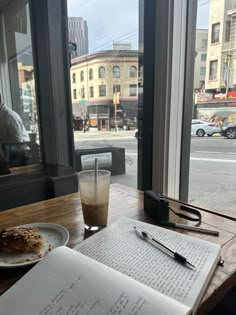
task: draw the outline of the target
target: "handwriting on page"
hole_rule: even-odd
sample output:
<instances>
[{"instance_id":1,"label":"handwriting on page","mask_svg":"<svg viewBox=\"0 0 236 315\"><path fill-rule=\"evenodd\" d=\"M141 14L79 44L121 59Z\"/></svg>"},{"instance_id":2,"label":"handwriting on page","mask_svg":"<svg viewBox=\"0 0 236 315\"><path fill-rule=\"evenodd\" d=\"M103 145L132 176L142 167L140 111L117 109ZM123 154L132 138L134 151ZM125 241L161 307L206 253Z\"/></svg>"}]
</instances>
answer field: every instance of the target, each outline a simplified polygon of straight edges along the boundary
<instances>
[{"instance_id":1,"label":"handwriting on page","mask_svg":"<svg viewBox=\"0 0 236 315\"><path fill-rule=\"evenodd\" d=\"M208 246L204 246L199 240L194 241L193 239L189 240L183 237L183 235L160 230L149 228L151 234L169 247L183 255L192 263L196 266L196 271L180 264L165 253L137 236L133 229L133 224L132 220L119 221L119 226L102 231L98 238L95 237L87 240L77 248L80 252L97 260L112 268L132 277L140 282L145 284L174 299L187 305L191 304L191 300L194 300L195 289L201 287L204 283L200 275L211 261L211 251ZM143 224L140 222L140 228Z\"/></svg>"},{"instance_id":2,"label":"handwriting on page","mask_svg":"<svg viewBox=\"0 0 236 315\"><path fill-rule=\"evenodd\" d=\"M93 290L94 285L87 284L79 277L68 286L64 288L59 290L55 295L43 309L37 315L80 315L101 314L112 315L127 314L128 311L130 315L138 315L142 311L145 306L146 301L141 297L134 299L130 299L125 293L120 291L118 295L114 298L113 303L107 301L107 296L101 296L104 295ZM86 292L91 294L82 294L80 293L88 291Z\"/></svg>"}]
</instances>

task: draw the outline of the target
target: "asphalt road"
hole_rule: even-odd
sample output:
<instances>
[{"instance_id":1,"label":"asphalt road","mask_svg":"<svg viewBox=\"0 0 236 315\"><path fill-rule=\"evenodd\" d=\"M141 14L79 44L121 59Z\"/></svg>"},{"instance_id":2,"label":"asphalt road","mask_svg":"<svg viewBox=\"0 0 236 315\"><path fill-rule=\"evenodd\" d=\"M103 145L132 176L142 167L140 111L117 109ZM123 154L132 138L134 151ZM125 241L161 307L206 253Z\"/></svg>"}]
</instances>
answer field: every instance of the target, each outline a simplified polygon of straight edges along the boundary
<instances>
[{"instance_id":1,"label":"asphalt road","mask_svg":"<svg viewBox=\"0 0 236 315\"><path fill-rule=\"evenodd\" d=\"M191 141L190 168L189 179L189 202L196 205L213 210L219 211L229 215L236 215L236 154L236 139L230 140L220 137L207 137L201 138L192 136ZM108 137L104 136L93 139L93 136L88 135L81 137L79 141L75 140L76 146L85 147L117 146L125 148L126 156L126 174L112 177L112 182L117 182L135 187L137 187L137 140L131 135L124 137Z\"/></svg>"}]
</instances>

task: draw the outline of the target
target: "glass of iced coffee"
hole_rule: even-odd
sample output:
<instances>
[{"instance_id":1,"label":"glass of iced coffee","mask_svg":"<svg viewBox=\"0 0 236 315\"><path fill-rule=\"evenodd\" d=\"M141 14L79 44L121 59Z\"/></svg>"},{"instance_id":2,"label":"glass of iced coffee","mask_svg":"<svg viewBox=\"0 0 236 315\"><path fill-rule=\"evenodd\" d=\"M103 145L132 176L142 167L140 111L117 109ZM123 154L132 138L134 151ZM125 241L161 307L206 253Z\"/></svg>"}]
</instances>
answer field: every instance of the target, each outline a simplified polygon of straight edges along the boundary
<instances>
[{"instance_id":1,"label":"glass of iced coffee","mask_svg":"<svg viewBox=\"0 0 236 315\"><path fill-rule=\"evenodd\" d=\"M88 171L83 171L78 174L79 188L82 206L83 215L84 219L85 229L92 231L100 230L107 225L108 211L109 200L110 180L111 171L103 170L96 170L98 171L90 170L86 170Z\"/></svg>"}]
</instances>

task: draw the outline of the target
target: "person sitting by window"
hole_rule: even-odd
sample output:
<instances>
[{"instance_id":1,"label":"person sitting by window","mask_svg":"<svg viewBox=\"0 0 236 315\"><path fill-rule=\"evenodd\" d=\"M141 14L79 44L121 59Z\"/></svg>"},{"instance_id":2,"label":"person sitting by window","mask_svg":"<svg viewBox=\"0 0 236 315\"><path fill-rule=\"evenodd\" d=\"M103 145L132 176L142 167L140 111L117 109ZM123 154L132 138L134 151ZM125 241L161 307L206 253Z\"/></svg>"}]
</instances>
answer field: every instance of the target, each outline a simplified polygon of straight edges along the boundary
<instances>
[{"instance_id":1,"label":"person sitting by window","mask_svg":"<svg viewBox=\"0 0 236 315\"><path fill-rule=\"evenodd\" d=\"M16 166L25 165L27 160L27 156L29 152L29 147L26 142L29 142L29 137L22 120L20 116L14 111L2 103L1 96L0 94L0 142L2 150L1 158L5 157L6 161L12 166Z\"/></svg>"}]
</instances>

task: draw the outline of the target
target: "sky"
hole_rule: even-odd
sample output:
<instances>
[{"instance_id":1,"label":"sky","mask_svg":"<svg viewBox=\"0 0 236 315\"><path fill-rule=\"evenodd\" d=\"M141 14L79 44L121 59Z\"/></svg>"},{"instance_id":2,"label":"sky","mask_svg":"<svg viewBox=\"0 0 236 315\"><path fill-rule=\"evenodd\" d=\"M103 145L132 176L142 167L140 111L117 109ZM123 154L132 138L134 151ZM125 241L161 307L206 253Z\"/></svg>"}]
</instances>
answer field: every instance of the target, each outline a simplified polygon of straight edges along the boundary
<instances>
[{"instance_id":1,"label":"sky","mask_svg":"<svg viewBox=\"0 0 236 315\"><path fill-rule=\"evenodd\" d=\"M86 20L88 24L89 40L89 52L101 50L112 49L112 44L114 40L132 42L132 49L138 49L138 6L139 0L67 0L68 6L68 16L79 16ZM208 28L209 0L198 0L197 28Z\"/></svg>"}]
</instances>

